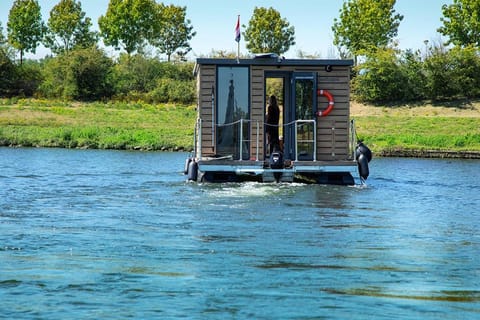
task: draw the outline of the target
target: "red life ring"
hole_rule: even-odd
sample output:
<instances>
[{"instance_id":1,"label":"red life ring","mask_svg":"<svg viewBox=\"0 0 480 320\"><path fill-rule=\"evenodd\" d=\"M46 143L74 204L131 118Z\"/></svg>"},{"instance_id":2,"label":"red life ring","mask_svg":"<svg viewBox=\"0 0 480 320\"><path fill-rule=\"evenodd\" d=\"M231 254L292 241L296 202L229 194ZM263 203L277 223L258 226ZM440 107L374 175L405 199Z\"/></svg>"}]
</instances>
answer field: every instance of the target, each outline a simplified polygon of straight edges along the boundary
<instances>
[{"instance_id":1,"label":"red life ring","mask_svg":"<svg viewBox=\"0 0 480 320\"><path fill-rule=\"evenodd\" d=\"M328 115L333 109L334 105L334 100L332 94L326 90L318 89L317 92L317 96L324 96L327 98L328 102L328 106L325 110L317 111L316 114L319 117L324 117Z\"/></svg>"}]
</instances>

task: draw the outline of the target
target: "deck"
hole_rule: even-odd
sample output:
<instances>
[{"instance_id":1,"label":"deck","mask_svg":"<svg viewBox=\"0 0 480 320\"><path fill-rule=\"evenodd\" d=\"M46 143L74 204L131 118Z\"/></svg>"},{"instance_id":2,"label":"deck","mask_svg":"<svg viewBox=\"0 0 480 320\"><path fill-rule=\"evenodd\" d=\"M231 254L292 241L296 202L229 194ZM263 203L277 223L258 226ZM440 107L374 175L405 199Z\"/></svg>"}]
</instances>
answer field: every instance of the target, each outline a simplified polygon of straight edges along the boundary
<instances>
[{"instance_id":1,"label":"deck","mask_svg":"<svg viewBox=\"0 0 480 320\"><path fill-rule=\"evenodd\" d=\"M282 182L295 182L328 183L349 184L355 184L355 177L358 176L357 169L357 162L352 160L334 161L286 161L284 168L278 169L271 169L267 161L243 160L215 159L198 159L198 168L204 180L212 182L233 181L252 181L271 182L275 181Z\"/></svg>"}]
</instances>

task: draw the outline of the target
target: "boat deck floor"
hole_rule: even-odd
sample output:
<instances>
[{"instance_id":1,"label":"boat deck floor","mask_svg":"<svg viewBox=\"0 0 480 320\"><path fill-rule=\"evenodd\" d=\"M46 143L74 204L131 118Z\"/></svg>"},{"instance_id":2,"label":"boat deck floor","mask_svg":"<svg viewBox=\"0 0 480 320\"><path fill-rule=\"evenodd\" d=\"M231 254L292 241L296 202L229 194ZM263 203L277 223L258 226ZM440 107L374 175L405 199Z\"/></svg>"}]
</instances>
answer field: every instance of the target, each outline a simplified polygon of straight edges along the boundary
<instances>
[{"instance_id":1,"label":"boat deck floor","mask_svg":"<svg viewBox=\"0 0 480 320\"><path fill-rule=\"evenodd\" d=\"M333 179L340 180L340 184L352 184L357 171L357 162L350 160L320 161L285 161L283 168L271 168L268 161L244 160L216 159L211 159L201 160L197 160L199 171L205 176L207 180L232 180L248 178L255 178L252 180L258 180L266 182L274 180L290 182L301 180L311 180L316 183Z\"/></svg>"}]
</instances>

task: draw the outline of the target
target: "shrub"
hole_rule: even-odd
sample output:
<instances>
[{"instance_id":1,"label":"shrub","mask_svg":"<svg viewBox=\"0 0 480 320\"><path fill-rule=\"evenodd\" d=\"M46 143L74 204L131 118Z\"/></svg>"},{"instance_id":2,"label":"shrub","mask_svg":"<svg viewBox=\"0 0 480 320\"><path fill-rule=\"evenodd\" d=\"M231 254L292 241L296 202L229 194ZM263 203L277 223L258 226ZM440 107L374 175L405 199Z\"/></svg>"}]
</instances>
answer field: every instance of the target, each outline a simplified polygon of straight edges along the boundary
<instances>
[{"instance_id":1,"label":"shrub","mask_svg":"<svg viewBox=\"0 0 480 320\"><path fill-rule=\"evenodd\" d=\"M25 60L22 65L17 66L17 75L16 79L15 84L16 95L25 96L29 97L35 95L37 91L43 80L42 69L43 65L37 61L31 60Z\"/></svg>"},{"instance_id":2,"label":"shrub","mask_svg":"<svg viewBox=\"0 0 480 320\"><path fill-rule=\"evenodd\" d=\"M162 62L155 58L149 58L143 55L139 54L131 56L125 54L120 56L113 69L113 77L115 95L118 99L130 101L134 101L143 100L150 103L157 103L176 102L184 104L189 104L193 102L195 98L195 93L193 71L193 63L181 63L175 64L168 62Z\"/></svg>"},{"instance_id":3,"label":"shrub","mask_svg":"<svg viewBox=\"0 0 480 320\"><path fill-rule=\"evenodd\" d=\"M40 88L41 92L48 97L89 101L93 100L97 100L111 96L113 91L110 77L112 65L112 61L107 57L104 52L94 47L85 49L77 49L50 59L46 63L44 70L44 80Z\"/></svg>"},{"instance_id":4,"label":"shrub","mask_svg":"<svg viewBox=\"0 0 480 320\"><path fill-rule=\"evenodd\" d=\"M161 64L158 60L145 57L144 55L138 54L132 56L125 54L121 54L113 69L112 77L114 85L114 90L116 95L124 96L128 95L131 91L141 92L145 93L151 90L155 87L155 82L157 78L161 77L162 72L160 64Z\"/></svg>"},{"instance_id":5,"label":"shrub","mask_svg":"<svg viewBox=\"0 0 480 320\"><path fill-rule=\"evenodd\" d=\"M379 49L376 53L367 58L366 62L356 67L357 76L352 80L352 91L356 99L363 101L374 102L398 100L403 100L405 97L405 89L403 85L406 81L406 77L399 66L398 59L393 49Z\"/></svg>"},{"instance_id":6,"label":"shrub","mask_svg":"<svg viewBox=\"0 0 480 320\"><path fill-rule=\"evenodd\" d=\"M403 53L399 63L400 72L403 74L404 83L399 83L396 85L404 87L402 100L421 100L426 98L426 93L425 89L426 77L425 72L423 68L423 62L419 52L413 52L410 50L408 50Z\"/></svg>"},{"instance_id":7,"label":"shrub","mask_svg":"<svg viewBox=\"0 0 480 320\"><path fill-rule=\"evenodd\" d=\"M480 97L480 60L477 54L477 49L470 46L465 48L460 48L456 47L449 51L449 56L450 54L452 65L451 80L456 91L456 94L467 98Z\"/></svg>"},{"instance_id":8,"label":"shrub","mask_svg":"<svg viewBox=\"0 0 480 320\"><path fill-rule=\"evenodd\" d=\"M151 103L164 103L169 102L173 103L177 102L183 104L189 104L193 102L195 98L195 85L193 80L189 81L185 81L169 79L162 78L157 81L157 85L155 89L149 93L147 101Z\"/></svg>"},{"instance_id":9,"label":"shrub","mask_svg":"<svg viewBox=\"0 0 480 320\"><path fill-rule=\"evenodd\" d=\"M42 80L42 65L40 62L32 60L25 60L22 65L16 65L11 58L7 47L0 47L0 96L4 97L21 96L33 96L37 90Z\"/></svg>"},{"instance_id":10,"label":"shrub","mask_svg":"<svg viewBox=\"0 0 480 320\"><path fill-rule=\"evenodd\" d=\"M0 80L1 78L0 85L0 96L9 97L15 94L13 89L16 76L16 69L14 64L11 60L6 51L3 47L0 47Z\"/></svg>"},{"instance_id":11,"label":"shrub","mask_svg":"<svg viewBox=\"0 0 480 320\"><path fill-rule=\"evenodd\" d=\"M427 97L434 100L443 99L455 96L458 91L455 87L454 81L452 81L452 75L454 64L448 51L444 50L441 46L436 48L432 48L431 53L424 63L424 69L426 73L426 83L425 88Z\"/></svg>"}]
</instances>

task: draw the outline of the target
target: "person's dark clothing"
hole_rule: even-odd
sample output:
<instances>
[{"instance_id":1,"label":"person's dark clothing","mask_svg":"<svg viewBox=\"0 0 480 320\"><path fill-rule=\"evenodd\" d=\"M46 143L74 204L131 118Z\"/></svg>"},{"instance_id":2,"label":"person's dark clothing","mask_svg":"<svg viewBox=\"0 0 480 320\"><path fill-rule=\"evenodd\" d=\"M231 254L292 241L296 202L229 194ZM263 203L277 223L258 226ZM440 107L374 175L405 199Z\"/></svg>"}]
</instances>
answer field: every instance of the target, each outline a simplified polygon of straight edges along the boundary
<instances>
[{"instance_id":1,"label":"person's dark clothing","mask_svg":"<svg viewBox=\"0 0 480 320\"><path fill-rule=\"evenodd\" d=\"M266 123L266 130L270 153L279 148L279 131L278 122L279 124L280 111L276 101L276 99L272 99L267 108Z\"/></svg>"}]
</instances>

